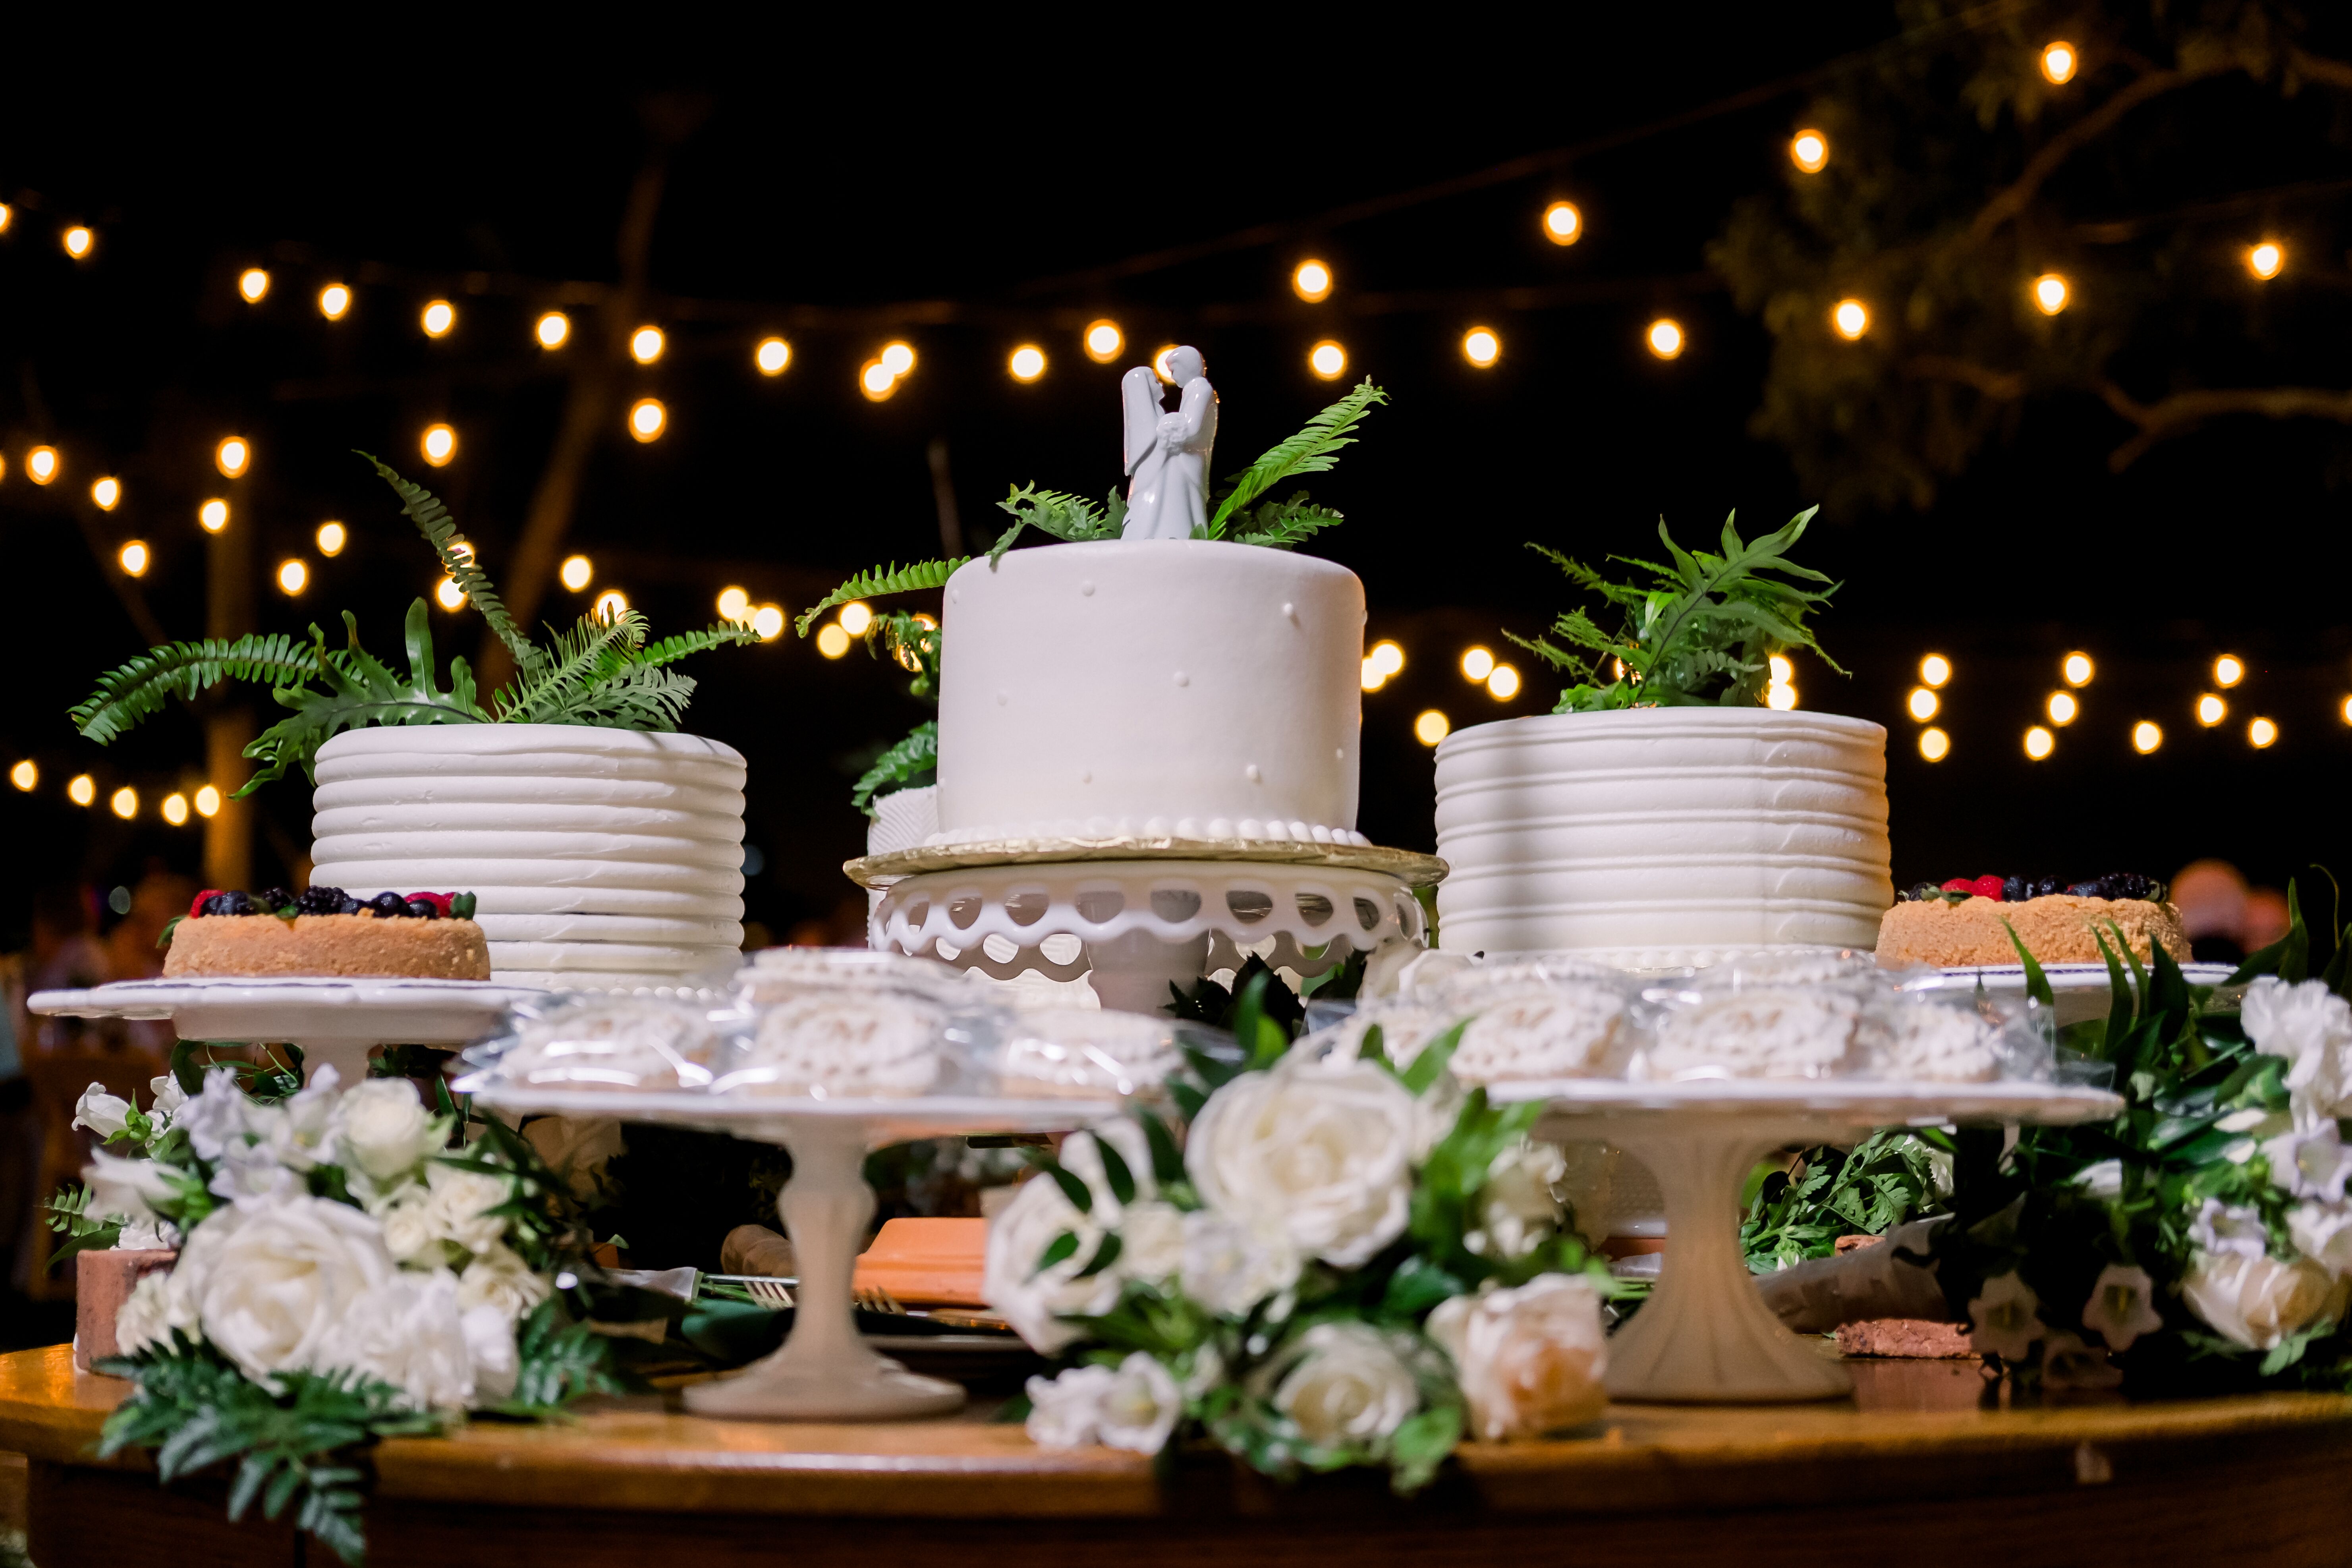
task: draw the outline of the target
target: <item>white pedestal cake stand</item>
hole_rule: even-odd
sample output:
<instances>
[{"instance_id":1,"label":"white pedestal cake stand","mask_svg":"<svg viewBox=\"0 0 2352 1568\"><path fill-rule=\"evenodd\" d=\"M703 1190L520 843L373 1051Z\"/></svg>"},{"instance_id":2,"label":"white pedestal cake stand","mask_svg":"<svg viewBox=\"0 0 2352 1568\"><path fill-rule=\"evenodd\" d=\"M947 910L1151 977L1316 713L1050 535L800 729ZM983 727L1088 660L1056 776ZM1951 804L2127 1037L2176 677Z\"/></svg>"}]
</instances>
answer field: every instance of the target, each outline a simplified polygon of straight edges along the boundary
<instances>
[{"instance_id":1,"label":"white pedestal cake stand","mask_svg":"<svg viewBox=\"0 0 2352 1568\"><path fill-rule=\"evenodd\" d=\"M852 879L883 893L872 918L875 944L1009 980L1029 970L1064 982L1086 976L1105 1007L1156 1014L1167 1005L1170 989L1240 963L1242 951L1271 942L1267 963L1311 976L1360 951L1419 949L1425 942L1426 924L1412 889L1439 881L1446 868L1437 858L1392 849L1285 841L1117 840L1020 840L901 850L847 862Z\"/></svg>"},{"instance_id":2,"label":"white pedestal cake stand","mask_svg":"<svg viewBox=\"0 0 2352 1568\"><path fill-rule=\"evenodd\" d=\"M781 1349L734 1375L685 1389L687 1408L707 1415L817 1420L877 1420L937 1415L959 1408L966 1397L960 1384L916 1374L868 1347L855 1330L851 1282L857 1251L876 1207L876 1195L862 1176L863 1159L872 1150L919 1138L1074 1130L1118 1112L1117 1099L1004 1100L982 1098L836 1100L739 1100L703 1095L485 1088L474 1098L511 1115L546 1113L663 1123L778 1144L791 1152L793 1170L780 1196L778 1208L795 1251L800 1278L793 1327Z\"/></svg>"},{"instance_id":3,"label":"white pedestal cake stand","mask_svg":"<svg viewBox=\"0 0 2352 1568\"><path fill-rule=\"evenodd\" d=\"M1647 1084L1604 1080L1497 1086L1489 1091L1498 1100L1549 1102L1535 1135L1548 1140L1604 1139L1643 1163L1663 1190L1669 1243L1654 1292L1632 1321L1610 1340L1607 1387L1617 1399L1679 1403L1774 1403L1839 1397L1852 1390L1846 1371L1783 1327L1759 1297L1738 1244L1738 1194L1757 1160L1777 1146L1823 1142L1889 1126L2097 1121L2120 1113L2122 1100L2105 1090L2025 1082L1969 1085L1895 1082L1719 1080Z\"/></svg>"},{"instance_id":4,"label":"white pedestal cake stand","mask_svg":"<svg viewBox=\"0 0 2352 1568\"><path fill-rule=\"evenodd\" d=\"M26 1001L29 1011L43 1016L171 1021L180 1039L300 1046L307 1072L331 1061L346 1087L366 1076L368 1049L378 1045L414 1044L447 1047L466 1045L492 1031L509 1005L541 993L537 988L483 982L379 978L329 979L207 976L118 982L86 990L37 992Z\"/></svg>"}]
</instances>

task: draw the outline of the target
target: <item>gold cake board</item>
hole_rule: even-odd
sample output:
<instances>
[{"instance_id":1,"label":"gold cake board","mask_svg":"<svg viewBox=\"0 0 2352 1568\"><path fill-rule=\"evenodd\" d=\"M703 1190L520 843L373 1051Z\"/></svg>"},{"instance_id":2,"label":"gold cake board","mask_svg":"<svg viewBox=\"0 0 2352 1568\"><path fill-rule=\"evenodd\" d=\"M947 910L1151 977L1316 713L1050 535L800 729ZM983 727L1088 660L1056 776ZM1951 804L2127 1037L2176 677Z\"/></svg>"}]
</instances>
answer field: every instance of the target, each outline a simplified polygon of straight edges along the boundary
<instances>
[{"instance_id":1,"label":"gold cake board","mask_svg":"<svg viewBox=\"0 0 2352 1568\"><path fill-rule=\"evenodd\" d=\"M923 846L850 859L844 864L845 874L862 887L878 889L919 874L1011 866L1079 863L1179 861L1305 866L1391 875L1409 888L1434 887L1449 871L1446 862L1435 856L1393 848L1266 839L1199 839L1161 837L1121 837L1108 838L1028 838L982 841L951 846Z\"/></svg>"}]
</instances>

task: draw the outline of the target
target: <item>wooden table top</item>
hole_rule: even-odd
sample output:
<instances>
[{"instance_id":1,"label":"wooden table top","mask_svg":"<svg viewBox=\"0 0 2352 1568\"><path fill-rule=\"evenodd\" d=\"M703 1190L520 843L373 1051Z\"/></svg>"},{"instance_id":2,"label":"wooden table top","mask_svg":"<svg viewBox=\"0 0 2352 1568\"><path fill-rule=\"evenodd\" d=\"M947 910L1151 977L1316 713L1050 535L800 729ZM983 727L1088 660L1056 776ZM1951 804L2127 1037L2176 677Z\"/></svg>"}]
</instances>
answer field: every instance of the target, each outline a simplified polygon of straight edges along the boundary
<instances>
[{"instance_id":1,"label":"wooden table top","mask_svg":"<svg viewBox=\"0 0 2352 1568\"><path fill-rule=\"evenodd\" d=\"M2213 1445L2352 1446L2352 1395L2280 1393L2159 1404L2093 1397L2019 1407L1990 1401L1974 1363L1855 1361L1853 1400L1787 1406L1612 1405L1596 1436L1507 1444L1465 1444L1449 1493L1459 1503L1495 1510L1622 1513L1701 1504L1720 1509L1812 1494L1859 1496L1876 1484L1913 1497L2074 1484L2115 1468L2167 1468ZM1014 1520L1143 1517L1168 1512L1175 1499L1149 1458L1101 1447L1056 1453L1034 1447L1019 1426L993 1423L984 1404L950 1419L874 1424L768 1423L694 1417L652 1396L593 1405L572 1421L539 1426L475 1422L446 1438L384 1440L374 1452L377 1498L522 1507ZM0 1448L49 1462L89 1468L104 1415L130 1392L126 1382L76 1372L64 1345L0 1356ZM1221 1464L1222 1485L1236 1495L1264 1484ZM144 1468L144 1456L130 1455L111 1468Z\"/></svg>"}]
</instances>

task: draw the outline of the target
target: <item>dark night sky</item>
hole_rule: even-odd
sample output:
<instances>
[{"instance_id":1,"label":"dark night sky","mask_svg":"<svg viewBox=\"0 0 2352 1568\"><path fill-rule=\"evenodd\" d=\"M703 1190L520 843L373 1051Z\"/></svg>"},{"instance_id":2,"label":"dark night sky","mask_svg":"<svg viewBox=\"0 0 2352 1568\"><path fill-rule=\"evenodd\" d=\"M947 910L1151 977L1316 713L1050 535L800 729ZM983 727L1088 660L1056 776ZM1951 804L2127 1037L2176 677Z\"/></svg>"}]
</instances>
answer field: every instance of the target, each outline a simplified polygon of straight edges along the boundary
<instances>
[{"instance_id":1,"label":"dark night sky","mask_svg":"<svg viewBox=\"0 0 2352 1568\"><path fill-rule=\"evenodd\" d=\"M1643 7L1636 23L1433 28L1368 19L1355 54L1267 37L1205 88L1120 89L1094 50L800 48L730 87L674 164L653 258L672 345L639 380L669 405L672 432L648 447L612 432L572 535L664 630L703 620L721 583L790 600L823 574L939 551L928 446L946 441L963 520L981 527L1010 481L1101 492L1117 480L1116 374L1076 353L1076 321L1115 315L1137 347L1181 336L1202 346L1223 398L1220 458L1236 467L1329 399L1303 354L1327 334L1394 395L1318 495L1351 517L1320 549L1365 578L1374 634L1405 643L1405 677L1366 700L1365 830L1385 843L1430 845L1429 758L1408 727L1431 704L1464 721L1548 708L1549 686L1497 705L1451 671L1463 644L1538 628L1570 600L1521 542L1640 550L1661 512L1686 535L1712 531L1727 510L1769 527L1806 503L1783 455L1748 437L1768 340L1705 274L1702 249L1736 198L1780 178L1801 94L1783 95L1493 187L1319 229L1318 213L1672 117L1886 38L1885 6ZM232 428L257 443L245 509L273 563L335 515L357 536L298 602L261 592L263 628L293 630L348 605L384 653L407 600L431 584L430 556L348 449L381 449L417 475L416 430L446 416L464 439L458 461L434 477L495 576L547 452L563 384L527 336L544 295L464 292L467 271L606 280L621 204L643 147L631 85L537 89L487 68L464 84L298 68L202 83L75 83L77 112L32 89L0 108L0 189L20 204L0 247L0 505L22 645L0 747L41 761L43 788L0 801L0 828L18 848L0 892L0 941L15 942L35 881L125 879L152 853L193 868L195 834L79 812L57 793L71 771L160 781L200 759L196 724L174 712L104 753L75 739L62 712L140 643L73 520L96 472L120 472L131 499L99 531L155 543L146 594L174 636L203 628L198 498L217 489L209 447ZM2333 715L2352 674L2352 624L2340 609L2345 510L2321 438L2297 426L2222 425L2109 476L2114 423L2094 405L2042 404L1929 514L1824 516L1805 556L1849 583L1821 634L1856 678L1801 671L1805 702L1888 722L1898 879L2045 867L2072 876L2222 853L2269 881L2346 847L2332 796L2352 731ZM829 907L863 826L845 804L849 760L920 716L887 668L783 643L707 658L689 724L751 756L752 916L779 926ZM2226 647L2254 666L2245 697L2284 728L2272 752L2194 731L2184 708L2206 661ZM2107 671L2053 763L2029 766L2016 742L2069 647L2091 650ZM1920 763L1899 700L1929 647L1955 656L1951 762ZM1265 224L1274 239L1129 278L1046 287L1040 282ZM923 356L903 392L878 406L856 395L856 367L893 334ZM855 313L787 326L794 310L956 301L956 322L892 330ZM1566 250L1540 239L1535 216L1553 194L1582 205L1590 237ZM1307 253L1334 264L1339 292L1324 307L1292 300L1286 272ZM775 383L750 373L749 347L768 323L793 337L794 367ZM1641 324L1663 310L1686 322L1692 349L1670 364L1642 351ZM364 274L384 272L334 326L310 308L319 282ZM414 328L421 301L445 290L461 306L458 331L434 344ZM55 440L69 471L46 493L24 482L22 452ZM1502 364L1473 372L1455 346L1474 321L1502 333ZM268 804L282 834L307 842L307 793L281 784ZM1010 383L1003 354L1031 338L1054 357L1036 386ZM2175 743L2141 760L2120 739L2136 717L2161 716ZM1580 302L1513 311L1497 290L1575 284ZM260 261L278 285L258 310L235 298L236 270ZM68 262L54 236L77 219L100 230L90 262ZM444 646L470 653L478 627L437 616Z\"/></svg>"}]
</instances>

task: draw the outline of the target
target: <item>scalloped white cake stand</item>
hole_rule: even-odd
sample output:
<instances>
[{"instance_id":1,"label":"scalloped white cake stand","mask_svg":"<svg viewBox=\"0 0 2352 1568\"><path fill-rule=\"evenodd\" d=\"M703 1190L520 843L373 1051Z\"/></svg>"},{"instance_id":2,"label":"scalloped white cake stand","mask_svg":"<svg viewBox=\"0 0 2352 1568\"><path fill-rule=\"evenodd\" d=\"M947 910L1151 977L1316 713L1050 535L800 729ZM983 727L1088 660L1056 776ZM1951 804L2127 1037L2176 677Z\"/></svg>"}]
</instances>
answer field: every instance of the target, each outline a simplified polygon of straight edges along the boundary
<instances>
[{"instance_id":1,"label":"scalloped white cake stand","mask_svg":"<svg viewBox=\"0 0 2352 1568\"><path fill-rule=\"evenodd\" d=\"M779 1351L729 1377L688 1386L683 1395L688 1409L707 1415L808 1420L880 1420L937 1415L958 1409L966 1397L960 1384L917 1374L871 1349L856 1331L851 1292L856 1256L876 1208L876 1195L862 1175L863 1160L870 1151L917 1138L1073 1130L1119 1111L1118 1099L1003 1100L979 1097L843 1100L737 1100L704 1095L485 1088L474 1099L509 1113L611 1117L709 1131L781 1145L791 1152L793 1171L779 1196L779 1212L793 1246L800 1275L793 1327Z\"/></svg>"},{"instance_id":2,"label":"scalloped white cake stand","mask_svg":"<svg viewBox=\"0 0 2352 1568\"><path fill-rule=\"evenodd\" d=\"M485 982L389 978L192 977L116 982L88 990L54 990L33 994L26 1005L36 1015L137 1020L171 1020L180 1039L238 1043L291 1043L304 1050L306 1071L331 1061L347 1085L365 1076L369 1047L381 1045L463 1046L492 1031L509 1005L541 994L537 988Z\"/></svg>"},{"instance_id":3,"label":"scalloped white cake stand","mask_svg":"<svg viewBox=\"0 0 2352 1568\"><path fill-rule=\"evenodd\" d=\"M1549 1102L1534 1135L1553 1141L1602 1139L1642 1162L1663 1190L1669 1242L1655 1287L1633 1321L1611 1337L1606 1383L1614 1399L1671 1403L1780 1403L1843 1396L1853 1386L1845 1370L1782 1326L1758 1292L1738 1243L1738 1194L1757 1160L1777 1146L1825 1141L1888 1126L2026 1122L2073 1123L2118 1115L2122 1100L2103 1089L2024 1082L1975 1085L1853 1081L1709 1080L1673 1083L1576 1080L1494 1086L1489 1094L1497 1100Z\"/></svg>"}]
</instances>

